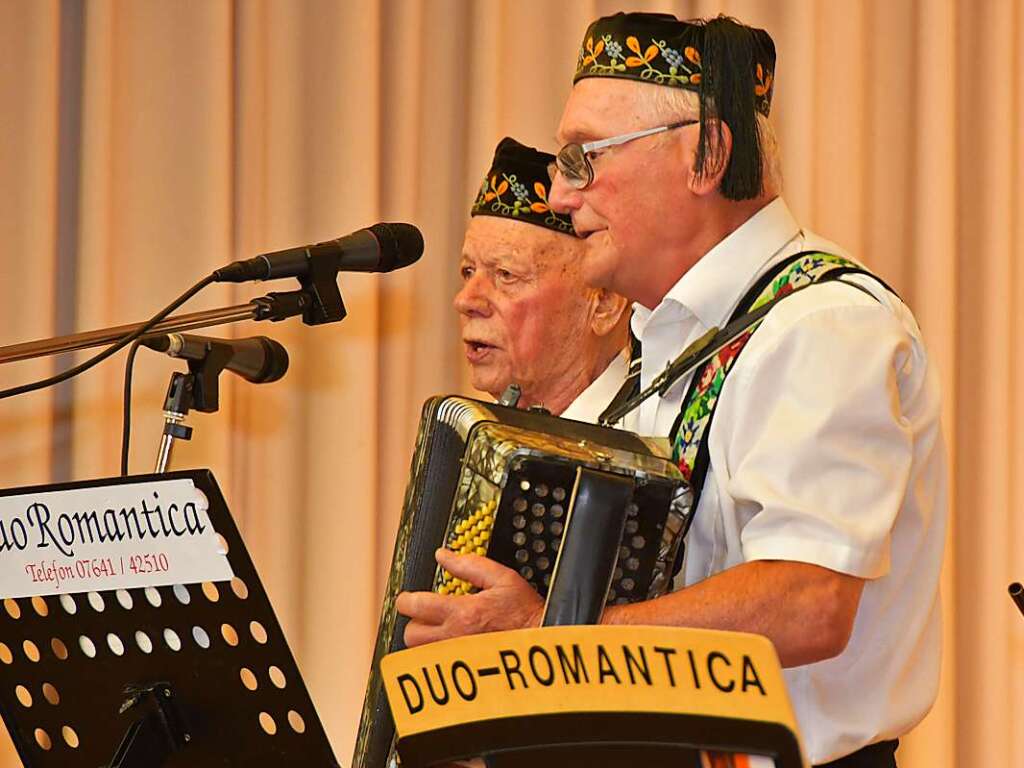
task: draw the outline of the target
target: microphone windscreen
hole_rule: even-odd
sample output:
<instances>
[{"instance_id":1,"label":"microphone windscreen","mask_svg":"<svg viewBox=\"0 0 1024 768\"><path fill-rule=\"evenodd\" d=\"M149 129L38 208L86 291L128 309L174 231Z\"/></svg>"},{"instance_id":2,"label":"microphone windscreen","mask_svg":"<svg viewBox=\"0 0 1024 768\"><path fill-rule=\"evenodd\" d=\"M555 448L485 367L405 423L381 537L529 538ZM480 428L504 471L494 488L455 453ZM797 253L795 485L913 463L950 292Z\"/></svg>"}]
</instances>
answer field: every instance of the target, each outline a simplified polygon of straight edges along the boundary
<instances>
[{"instance_id":1,"label":"microphone windscreen","mask_svg":"<svg viewBox=\"0 0 1024 768\"><path fill-rule=\"evenodd\" d=\"M386 272L405 267L415 262L422 256L424 245L422 234L417 227L406 223L378 223L369 228L380 244L381 254L379 271Z\"/></svg>"},{"instance_id":2,"label":"microphone windscreen","mask_svg":"<svg viewBox=\"0 0 1024 768\"><path fill-rule=\"evenodd\" d=\"M287 372L289 364L289 356L284 346L275 340L267 337L259 337L266 352L265 364L256 383L266 383L279 380Z\"/></svg>"}]
</instances>

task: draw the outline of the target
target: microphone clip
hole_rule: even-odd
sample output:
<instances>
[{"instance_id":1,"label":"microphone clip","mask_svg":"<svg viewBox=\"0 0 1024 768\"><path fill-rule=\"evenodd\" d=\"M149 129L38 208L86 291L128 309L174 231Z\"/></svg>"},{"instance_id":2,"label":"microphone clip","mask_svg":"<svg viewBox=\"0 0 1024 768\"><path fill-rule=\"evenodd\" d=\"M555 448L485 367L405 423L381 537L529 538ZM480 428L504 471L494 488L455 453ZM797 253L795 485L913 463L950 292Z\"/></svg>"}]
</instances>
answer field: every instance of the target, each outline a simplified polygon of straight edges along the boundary
<instances>
[{"instance_id":1,"label":"microphone clip","mask_svg":"<svg viewBox=\"0 0 1024 768\"><path fill-rule=\"evenodd\" d=\"M257 384L275 381L281 378L288 369L288 356L284 347L276 341L263 337L240 339L220 339L174 333L170 334L146 336L140 340L143 345L187 362L189 373L173 372L163 406L165 422L155 472L160 473L166 469L175 440L189 440L192 436L192 428L183 424L191 409L211 414L219 409L219 376L226 369L251 382Z\"/></svg>"},{"instance_id":2,"label":"microphone clip","mask_svg":"<svg viewBox=\"0 0 1024 768\"><path fill-rule=\"evenodd\" d=\"M184 406L183 414L187 414L189 408L205 413L213 413L219 409L219 377L233 357L233 351L230 345L214 340L205 340L205 354L198 359L186 358L189 371L186 377L187 381L182 383L182 394L186 394L186 401L177 403ZM169 389L168 398L175 388L173 383Z\"/></svg>"},{"instance_id":3,"label":"microphone clip","mask_svg":"<svg viewBox=\"0 0 1024 768\"><path fill-rule=\"evenodd\" d=\"M322 253L318 252L319 246L312 246L306 250L309 268L305 275L298 278L304 292L309 298L302 310L302 318L305 325L315 325L341 321L347 313L338 285L338 272L336 256L323 249Z\"/></svg>"},{"instance_id":4,"label":"microphone clip","mask_svg":"<svg viewBox=\"0 0 1024 768\"><path fill-rule=\"evenodd\" d=\"M191 441L193 429L184 423L191 409L209 413L216 412L219 407L219 375L225 369L233 354L230 346L211 340L207 345L207 353L199 359L187 359L189 372L185 373L178 371L172 372L163 407L164 423L154 471L159 475L167 470L176 440Z\"/></svg>"}]
</instances>

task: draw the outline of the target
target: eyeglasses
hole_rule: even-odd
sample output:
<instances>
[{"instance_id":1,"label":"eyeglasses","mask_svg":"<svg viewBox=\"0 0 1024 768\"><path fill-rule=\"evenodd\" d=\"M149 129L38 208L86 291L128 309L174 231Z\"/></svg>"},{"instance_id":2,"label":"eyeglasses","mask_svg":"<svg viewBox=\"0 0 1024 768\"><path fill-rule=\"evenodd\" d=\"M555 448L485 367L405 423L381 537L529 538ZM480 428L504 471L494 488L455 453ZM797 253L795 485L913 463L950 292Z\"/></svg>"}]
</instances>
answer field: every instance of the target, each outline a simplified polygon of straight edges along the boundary
<instances>
[{"instance_id":1,"label":"eyeglasses","mask_svg":"<svg viewBox=\"0 0 1024 768\"><path fill-rule=\"evenodd\" d=\"M594 170L589 157L593 152L673 129L698 124L699 120L688 120L591 142L581 143L570 143L563 146L556 156L556 160L548 165L549 178L553 183L556 172L562 174L569 185L576 189L581 190L589 186L594 181Z\"/></svg>"}]
</instances>

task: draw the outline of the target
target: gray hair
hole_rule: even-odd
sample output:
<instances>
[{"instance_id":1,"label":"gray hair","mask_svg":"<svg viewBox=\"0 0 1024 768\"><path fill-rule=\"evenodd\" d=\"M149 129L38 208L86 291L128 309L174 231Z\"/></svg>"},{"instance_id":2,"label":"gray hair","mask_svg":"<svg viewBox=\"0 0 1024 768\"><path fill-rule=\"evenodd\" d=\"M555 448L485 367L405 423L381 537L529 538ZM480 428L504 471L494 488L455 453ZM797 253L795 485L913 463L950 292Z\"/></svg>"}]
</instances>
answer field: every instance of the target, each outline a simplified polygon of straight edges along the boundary
<instances>
[{"instance_id":1,"label":"gray hair","mask_svg":"<svg viewBox=\"0 0 1024 768\"><path fill-rule=\"evenodd\" d=\"M698 94L687 89L652 85L641 90L641 101L649 108L655 119L667 122L679 120L698 120L700 116L700 102ZM783 181L779 146L774 127L768 118L759 112L755 114L762 153L764 191L770 193L781 194Z\"/></svg>"}]
</instances>

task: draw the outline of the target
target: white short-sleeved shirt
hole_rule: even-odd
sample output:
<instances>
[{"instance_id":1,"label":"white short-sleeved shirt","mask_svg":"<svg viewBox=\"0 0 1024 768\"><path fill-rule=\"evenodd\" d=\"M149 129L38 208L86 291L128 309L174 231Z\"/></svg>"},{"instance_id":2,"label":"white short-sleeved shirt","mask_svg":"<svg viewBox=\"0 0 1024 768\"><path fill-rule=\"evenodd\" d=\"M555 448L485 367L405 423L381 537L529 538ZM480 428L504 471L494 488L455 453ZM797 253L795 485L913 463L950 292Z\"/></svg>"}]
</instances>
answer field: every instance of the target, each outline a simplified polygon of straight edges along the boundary
<instances>
[{"instance_id":1,"label":"white short-sleeved shirt","mask_svg":"<svg viewBox=\"0 0 1024 768\"><path fill-rule=\"evenodd\" d=\"M940 656L939 579L947 515L946 476L937 375L929 361L917 323L903 303L870 278L849 276L877 297L838 283L819 284L785 299L772 310L741 353L723 387L708 437L710 466L687 545L682 580L688 585L744 562L767 559L806 562L867 579L848 646L836 658L784 671L810 761L818 764L849 754L868 744L902 735L925 716L937 693ZM643 345L641 384L644 388L689 344L715 326L724 326L744 292L773 264L806 249L848 256L835 245L799 228L783 200L777 198L717 245L680 279L656 308L634 307L633 329ZM626 419L625 427L643 434L668 436L690 381L684 379L663 397L650 399Z\"/></svg>"}]
</instances>

